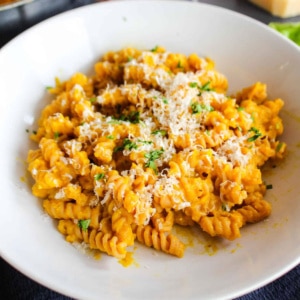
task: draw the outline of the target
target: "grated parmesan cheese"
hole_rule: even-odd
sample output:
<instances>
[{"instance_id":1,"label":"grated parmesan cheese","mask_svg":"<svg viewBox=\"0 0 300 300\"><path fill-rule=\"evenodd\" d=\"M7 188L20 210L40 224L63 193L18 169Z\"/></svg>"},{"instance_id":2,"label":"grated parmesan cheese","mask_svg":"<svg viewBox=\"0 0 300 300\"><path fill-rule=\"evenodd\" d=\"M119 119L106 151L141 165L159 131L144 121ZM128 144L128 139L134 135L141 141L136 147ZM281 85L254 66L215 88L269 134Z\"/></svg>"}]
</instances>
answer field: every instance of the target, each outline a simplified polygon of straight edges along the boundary
<instances>
[{"instance_id":1,"label":"grated parmesan cheese","mask_svg":"<svg viewBox=\"0 0 300 300\"><path fill-rule=\"evenodd\" d=\"M236 136L232 136L219 147L216 153L221 157L230 162L234 165L239 165L243 167L246 166L250 158L250 156L247 152L247 154L243 154L241 150L241 145L245 142L246 138L245 136L238 137Z\"/></svg>"}]
</instances>

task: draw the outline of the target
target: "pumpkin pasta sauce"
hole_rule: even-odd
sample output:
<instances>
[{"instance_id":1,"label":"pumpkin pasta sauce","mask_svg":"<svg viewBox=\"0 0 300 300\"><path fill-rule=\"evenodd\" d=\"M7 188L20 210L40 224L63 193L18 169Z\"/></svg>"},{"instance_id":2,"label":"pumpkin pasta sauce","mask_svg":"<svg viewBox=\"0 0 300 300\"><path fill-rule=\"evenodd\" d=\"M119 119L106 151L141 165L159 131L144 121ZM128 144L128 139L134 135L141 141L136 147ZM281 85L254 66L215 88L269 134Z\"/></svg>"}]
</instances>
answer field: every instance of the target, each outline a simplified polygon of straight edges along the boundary
<instances>
[{"instance_id":1,"label":"pumpkin pasta sauce","mask_svg":"<svg viewBox=\"0 0 300 300\"><path fill-rule=\"evenodd\" d=\"M130 249L138 242L162 252L180 257L184 255L186 245L173 227L181 226L204 231L208 238L203 247L209 255L215 254L219 248L211 240L223 241L218 245L225 245L241 236L240 229L248 223L255 223L267 218L271 212L271 205L263 198L270 186L263 181L261 168L267 161L284 159L287 145L278 139L283 132L283 123L279 113L284 104L282 98L268 99L266 84L257 82L233 95L227 95L228 82L226 77L216 70L212 59L200 57L194 53L188 55L166 51L163 47L157 46L148 50L129 48L107 52L94 64L94 74L90 76L78 72L66 81L55 80L55 85L46 89L54 97L42 111L38 123L38 127L30 136L38 147L29 151L27 159L28 169L34 180L32 194L42 199L43 207L47 214L58 221L58 231L71 243L85 243L89 249L99 251L115 257L124 265L133 263ZM193 240L187 237L187 245L194 245Z\"/></svg>"}]
</instances>

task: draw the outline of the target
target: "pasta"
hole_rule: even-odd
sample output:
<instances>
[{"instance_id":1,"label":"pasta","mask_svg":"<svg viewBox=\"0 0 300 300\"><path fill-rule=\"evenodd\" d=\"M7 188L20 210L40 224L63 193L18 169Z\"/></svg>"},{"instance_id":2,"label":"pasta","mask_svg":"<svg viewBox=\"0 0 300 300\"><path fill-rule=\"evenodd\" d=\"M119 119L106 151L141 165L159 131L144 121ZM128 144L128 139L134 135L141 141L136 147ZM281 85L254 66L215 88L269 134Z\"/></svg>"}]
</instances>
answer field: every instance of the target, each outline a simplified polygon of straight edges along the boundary
<instances>
[{"instance_id":1,"label":"pasta","mask_svg":"<svg viewBox=\"0 0 300 300\"><path fill-rule=\"evenodd\" d=\"M262 179L261 167L270 159L282 159L287 145L277 139L283 132L283 125L279 113L284 103L281 99L269 100L267 94L266 85L258 82L231 96L227 95L228 82L225 76L217 71L212 60L193 54L188 56L169 52L160 46L149 50L127 48L106 53L95 65L95 72L91 77L77 72L67 81L61 82L56 78L56 85L48 90L55 97L42 111L37 130L31 137L40 147L28 152L28 169L34 180L32 194L43 199L43 207L47 214L58 221L58 231L63 234L68 242L84 242L92 249L96 249L118 258L124 258L129 248L136 241L163 252L180 257L184 256L185 244L173 233L174 226L199 226L207 234L232 240L241 236L240 229L244 224L258 222L268 217L271 212L271 205L263 198L269 186Z\"/></svg>"}]
</instances>

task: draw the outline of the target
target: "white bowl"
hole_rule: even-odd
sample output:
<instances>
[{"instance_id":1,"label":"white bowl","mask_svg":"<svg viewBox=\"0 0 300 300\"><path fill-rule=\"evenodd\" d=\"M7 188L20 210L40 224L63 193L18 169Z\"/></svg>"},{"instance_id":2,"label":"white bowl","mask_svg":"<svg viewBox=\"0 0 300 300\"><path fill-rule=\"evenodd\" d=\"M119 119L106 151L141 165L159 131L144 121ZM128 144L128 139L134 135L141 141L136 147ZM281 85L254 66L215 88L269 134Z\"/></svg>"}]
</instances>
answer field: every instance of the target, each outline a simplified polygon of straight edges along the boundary
<instances>
[{"instance_id":1,"label":"white bowl","mask_svg":"<svg viewBox=\"0 0 300 300\"><path fill-rule=\"evenodd\" d=\"M1 166L0 253L3 258L26 275L40 283L63 294L82 299L116 298L133 299L227 299L237 297L264 285L284 274L300 262L300 198L299 189L300 167L300 83L300 49L265 25L242 15L220 8L208 5L181 1L117 1L91 5L65 13L45 21L22 34L0 50L0 114ZM28 150L32 145L25 130L31 127L41 108L46 102L45 87L53 84L55 76L65 79L76 71L89 71L94 63L104 52L130 46L142 49L149 49L156 45L162 45L172 52L193 53L211 57L216 63L217 69L229 78L230 91L236 91L257 81L266 82L270 98L281 97L286 102L282 115L285 126L285 132L282 138L288 145L288 155L284 162L267 177L274 188L268 192L267 197L274 209L268 220L242 229L242 238L232 242L215 242L213 249L219 249L214 252L207 251L209 241L203 241L204 236L194 236L194 246L188 248L183 259L171 257L141 246L134 253L135 263L125 269L116 259L104 255L98 261L79 252L58 233L53 222L45 219L40 202L31 195L30 187L21 179L25 176L25 160Z\"/></svg>"}]
</instances>

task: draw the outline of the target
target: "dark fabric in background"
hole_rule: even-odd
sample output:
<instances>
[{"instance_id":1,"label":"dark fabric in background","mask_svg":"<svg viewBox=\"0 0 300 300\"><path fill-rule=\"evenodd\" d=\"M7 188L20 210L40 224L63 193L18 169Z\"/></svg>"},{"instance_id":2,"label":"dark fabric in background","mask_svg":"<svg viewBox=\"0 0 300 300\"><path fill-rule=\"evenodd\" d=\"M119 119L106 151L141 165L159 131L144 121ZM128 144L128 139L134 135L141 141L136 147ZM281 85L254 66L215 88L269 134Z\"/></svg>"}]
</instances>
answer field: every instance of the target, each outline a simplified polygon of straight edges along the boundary
<instances>
[{"instance_id":1,"label":"dark fabric in background","mask_svg":"<svg viewBox=\"0 0 300 300\"><path fill-rule=\"evenodd\" d=\"M87 0L38 0L23 7L17 8L7 11L0 12L0 48L14 37L26 29L45 19L64 11L99 1ZM17 271L0 258L0 300L66 300L71 299L46 288L31 280ZM300 300L300 265L285 275L263 287L239 298L236 300ZM198 2L208 3L231 9L249 16L267 24L270 22L282 21L281 19L273 17L245 0L203 0ZM286 21L295 21L300 22L300 17L287 19ZM98 298L101 299L101 294Z\"/></svg>"}]
</instances>

